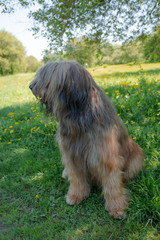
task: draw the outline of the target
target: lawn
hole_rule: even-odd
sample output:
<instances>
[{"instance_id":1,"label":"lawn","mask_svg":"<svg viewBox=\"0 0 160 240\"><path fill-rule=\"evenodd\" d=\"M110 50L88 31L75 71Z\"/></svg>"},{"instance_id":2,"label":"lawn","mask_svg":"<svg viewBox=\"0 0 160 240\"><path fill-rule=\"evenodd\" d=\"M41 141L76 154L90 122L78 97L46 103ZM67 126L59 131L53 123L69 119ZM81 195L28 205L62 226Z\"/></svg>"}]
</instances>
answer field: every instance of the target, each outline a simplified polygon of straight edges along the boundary
<instances>
[{"instance_id":1,"label":"lawn","mask_svg":"<svg viewBox=\"0 0 160 240\"><path fill-rule=\"evenodd\" d=\"M128 240L132 239L137 240L156 240L160 239L160 131L160 63L158 64L148 64L133 66L126 65L104 66L93 68L89 70L97 82L111 99L114 104L130 135L142 148L145 154L145 168L127 188L131 196L130 204L127 213L127 218L123 220L115 220L109 216L104 207L104 200L101 193L101 189L93 188L89 198L83 201L80 205L72 206L67 205L65 201L65 197L68 187L68 182L61 177L63 169L60 160L61 159L58 147L55 141L56 123L54 118L46 118L41 111L38 103L28 88L29 83L33 78L33 74L19 74L11 76L0 77L0 189L0 240L44 240L77 240L81 239L98 240Z\"/></svg>"}]
</instances>

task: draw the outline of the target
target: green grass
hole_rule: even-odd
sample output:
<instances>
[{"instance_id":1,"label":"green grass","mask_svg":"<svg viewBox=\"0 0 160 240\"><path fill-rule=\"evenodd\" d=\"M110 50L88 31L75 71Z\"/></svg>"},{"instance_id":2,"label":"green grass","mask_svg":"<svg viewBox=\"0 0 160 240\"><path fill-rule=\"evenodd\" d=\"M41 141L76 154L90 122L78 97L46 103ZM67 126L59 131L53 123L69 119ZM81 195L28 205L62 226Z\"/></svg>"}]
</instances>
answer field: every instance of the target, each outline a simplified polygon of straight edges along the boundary
<instances>
[{"instance_id":1,"label":"green grass","mask_svg":"<svg viewBox=\"0 0 160 240\"><path fill-rule=\"evenodd\" d=\"M143 149L146 156L145 161L146 165L144 169L136 178L134 182L127 187L131 197L129 208L127 212L127 218L124 220L115 220L111 218L105 210L103 197L101 193L101 189L93 188L90 197L79 205L75 206L68 206L65 202L65 197L68 187L68 182L61 178L63 168L60 161L60 155L59 150L55 142L54 137L56 130L56 123L54 119L49 119L45 118L40 110L39 105L28 88L29 82L33 79L33 74L22 74L0 78L0 101L1 105L0 114L0 240L20 240L18 239L30 240L72 239L75 240L83 239L100 240L117 240L121 239L128 240L132 239L137 240L143 240L160 239L160 140L159 136L160 130L160 99L160 72L150 63L148 70L134 71L127 69L124 73L124 65L118 66L122 68L122 72L117 73L113 66L112 74L108 74L106 66L100 70L99 75L95 73L95 78L98 84L102 87L115 105L118 113L127 127L129 133Z\"/></svg>"}]
</instances>

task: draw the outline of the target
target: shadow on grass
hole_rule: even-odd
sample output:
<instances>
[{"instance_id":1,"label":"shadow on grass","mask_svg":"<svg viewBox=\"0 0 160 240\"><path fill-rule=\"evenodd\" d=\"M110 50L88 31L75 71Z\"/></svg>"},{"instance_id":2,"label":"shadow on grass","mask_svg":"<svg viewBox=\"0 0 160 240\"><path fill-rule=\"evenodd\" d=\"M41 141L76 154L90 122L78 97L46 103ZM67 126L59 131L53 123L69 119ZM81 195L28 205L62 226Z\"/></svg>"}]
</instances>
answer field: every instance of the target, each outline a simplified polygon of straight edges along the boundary
<instances>
[{"instance_id":1,"label":"shadow on grass","mask_svg":"<svg viewBox=\"0 0 160 240\"><path fill-rule=\"evenodd\" d=\"M2 219L4 225L8 230L3 232L2 239L11 239L15 237L26 239L130 239L147 239L149 235L151 239L158 239L158 228L159 207L158 203L159 199L159 180L160 166L159 159L160 155L158 110L158 96L156 92L160 89L160 83L147 84L145 81L141 81L139 87L118 85L106 89L123 121L125 123L131 137L135 137L137 142L141 145L146 155L146 166L133 183L128 186L128 190L131 195L131 199L128 214L128 218L122 221L115 220L109 217L104 208L104 201L100 190L94 188L89 198L77 206L68 206L65 202L64 196L67 193L68 185L67 181L61 178L63 168L60 162L60 154L57 146L54 140L56 128L56 124L53 119L47 119L43 117L43 113L39 113L38 104L33 103L22 105L14 105L0 110L1 122L1 158L0 162L1 174L1 185Z\"/></svg>"}]
</instances>

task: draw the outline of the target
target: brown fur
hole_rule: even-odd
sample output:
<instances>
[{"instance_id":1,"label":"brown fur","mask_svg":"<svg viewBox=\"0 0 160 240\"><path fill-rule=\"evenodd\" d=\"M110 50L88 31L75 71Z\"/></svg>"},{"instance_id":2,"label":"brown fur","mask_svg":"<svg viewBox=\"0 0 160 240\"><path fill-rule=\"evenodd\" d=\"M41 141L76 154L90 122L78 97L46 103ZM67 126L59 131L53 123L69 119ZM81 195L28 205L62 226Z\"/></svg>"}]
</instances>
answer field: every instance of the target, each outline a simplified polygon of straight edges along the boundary
<instances>
[{"instance_id":1,"label":"brown fur","mask_svg":"<svg viewBox=\"0 0 160 240\"><path fill-rule=\"evenodd\" d=\"M84 199L88 197L90 192L90 185L93 180L102 186L104 197L106 201L105 206L110 215L116 218L120 218L125 216L124 211L128 204L128 200L125 189L123 187L123 182L133 177L142 169L143 163L143 154L141 149L129 136L114 107L108 98L100 88L96 84L91 76L82 66L75 62L69 61L49 63L39 69L30 87L34 95L40 99L42 105L46 104L46 111L57 118L58 122L57 138L62 156L62 162L65 166L65 170L63 176L67 176L70 184L66 200L67 204L78 204Z\"/></svg>"}]
</instances>

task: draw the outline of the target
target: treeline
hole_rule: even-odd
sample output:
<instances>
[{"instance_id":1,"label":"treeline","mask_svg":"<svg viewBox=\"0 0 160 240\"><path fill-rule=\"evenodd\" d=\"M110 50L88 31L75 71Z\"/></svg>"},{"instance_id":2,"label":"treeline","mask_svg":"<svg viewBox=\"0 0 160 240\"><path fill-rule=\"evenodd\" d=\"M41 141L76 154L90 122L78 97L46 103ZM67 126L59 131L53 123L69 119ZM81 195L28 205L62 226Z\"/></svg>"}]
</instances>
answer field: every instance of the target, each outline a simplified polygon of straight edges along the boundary
<instances>
[{"instance_id":1,"label":"treeline","mask_svg":"<svg viewBox=\"0 0 160 240\"><path fill-rule=\"evenodd\" d=\"M17 73L26 72L35 72L42 64L42 63L38 61L35 57L31 56L26 56L25 48L24 47L20 41L18 40L11 34L6 31L2 30L1 32L0 30L0 75L4 75Z\"/></svg>"},{"instance_id":2,"label":"treeline","mask_svg":"<svg viewBox=\"0 0 160 240\"><path fill-rule=\"evenodd\" d=\"M98 65L109 64L125 64L132 63L130 64L149 62L160 62L160 27L157 27L153 33L149 35L142 35L136 39L122 45L114 45L107 42L103 42L95 44L91 39L84 38L73 39L67 42L62 51L58 51L54 53L50 50L46 50L41 63L35 57L31 56L26 56L25 48L23 46L21 42L17 40L14 36L6 31L0 31L0 75L4 75L25 72L36 72L38 68L48 61L71 60L75 60L86 67L90 67Z\"/></svg>"},{"instance_id":3,"label":"treeline","mask_svg":"<svg viewBox=\"0 0 160 240\"><path fill-rule=\"evenodd\" d=\"M114 45L107 42L102 42L104 43L98 44L92 43L91 39L82 38L77 39L73 39L67 42L64 48L63 52L52 53L52 51L46 50L43 59L44 62L50 61L63 60L68 59L77 61L83 65L91 67L92 66L104 64L125 64L130 63L135 64L133 63L156 62L160 62L160 27L157 27L153 33L149 35L142 35L136 39L122 45Z\"/></svg>"}]
</instances>

